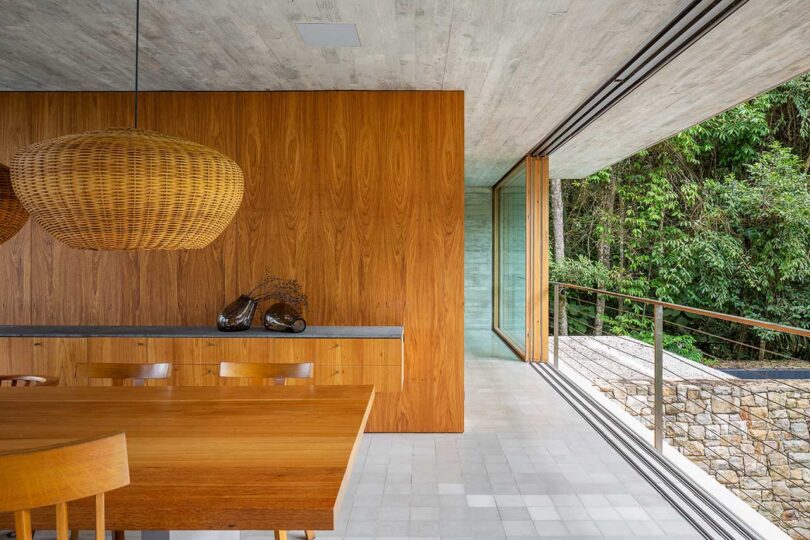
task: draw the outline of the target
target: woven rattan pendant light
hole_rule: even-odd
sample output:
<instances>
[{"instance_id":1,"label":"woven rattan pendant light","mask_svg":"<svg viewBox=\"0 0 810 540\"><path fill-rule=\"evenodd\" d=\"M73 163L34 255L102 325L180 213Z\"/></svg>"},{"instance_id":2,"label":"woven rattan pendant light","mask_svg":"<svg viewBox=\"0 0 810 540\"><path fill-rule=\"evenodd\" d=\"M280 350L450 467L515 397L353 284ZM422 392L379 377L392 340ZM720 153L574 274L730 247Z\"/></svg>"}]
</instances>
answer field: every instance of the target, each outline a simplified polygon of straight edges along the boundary
<instances>
[{"instance_id":1,"label":"woven rattan pendant light","mask_svg":"<svg viewBox=\"0 0 810 540\"><path fill-rule=\"evenodd\" d=\"M19 201L14 192L12 187L9 168L0 163L0 243L5 242L15 235L22 227L28 219L28 213Z\"/></svg>"},{"instance_id":2,"label":"woven rattan pendant light","mask_svg":"<svg viewBox=\"0 0 810 540\"><path fill-rule=\"evenodd\" d=\"M100 250L195 249L205 247L221 234L237 212L244 193L243 172L234 161L209 147L185 140L137 128L138 110L138 62L139 4L136 0L135 128L111 129L74 134L30 145L17 154L12 161L11 174L13 188L23 206L35 221L58 240L74 248Z\"/></svg>"}]
</instances>

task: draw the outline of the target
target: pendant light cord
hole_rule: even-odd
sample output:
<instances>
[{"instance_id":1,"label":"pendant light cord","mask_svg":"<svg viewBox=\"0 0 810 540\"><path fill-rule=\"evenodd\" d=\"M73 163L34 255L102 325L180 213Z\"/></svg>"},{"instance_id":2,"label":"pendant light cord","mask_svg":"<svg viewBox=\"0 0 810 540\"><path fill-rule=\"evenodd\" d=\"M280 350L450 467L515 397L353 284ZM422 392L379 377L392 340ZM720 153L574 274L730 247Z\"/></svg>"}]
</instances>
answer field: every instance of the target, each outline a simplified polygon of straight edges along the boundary
<instances>
[{"instance_id":1,"label":"pendant light cord","mask_svg":"<svg viewBox=\"0 0 810 540\"><path fill-rule=\"evenodd\" d=\"M140 8L140 0L136 0L136 13L135 36L135 69L134 73L135 77L134 86L134 126L137 130L138 124L138 91L139 69L139 30Z\"/></svg>"}]
</instances>

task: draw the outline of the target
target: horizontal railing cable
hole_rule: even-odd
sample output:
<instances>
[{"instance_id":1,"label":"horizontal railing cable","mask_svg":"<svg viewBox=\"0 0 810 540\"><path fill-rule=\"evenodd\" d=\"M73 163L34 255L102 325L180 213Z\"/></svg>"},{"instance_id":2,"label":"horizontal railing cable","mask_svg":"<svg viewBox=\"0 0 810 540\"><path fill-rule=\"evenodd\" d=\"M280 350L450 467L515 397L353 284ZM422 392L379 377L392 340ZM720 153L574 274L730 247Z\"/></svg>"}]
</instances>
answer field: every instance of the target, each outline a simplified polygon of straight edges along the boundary
<instances>
[{"instance_id":1,"label":"horizontal railing cable","mask_svg":"<svg viewBox=\"0 0 810 540\"><path fill-rule=\"evenodd\" d=\"M764 466L768 473L768 477L772 479L770 472L776 473L776 474L794 487L810 495L810 490L796 483L796 481L780 473L776 470L772 468L766 463L757 459L753 455L743 452L744 456L750 457L759 464ZM773 491L773 487L767 487L754 476L746 476L746 478L753 481L764 490L771 492L773 496L792 508L796 508L795 503L791 500L787 499ZM716 457L727 462L727 458L719 453L710 446L704 446L704 450L710 450ZM734 444L725 438L720 434L715 432L721 440L729 444ZM680 426L673 424L680 429L682 433L689 434Z\"/></svg>"},{"instance_id":2,"label":"horizontal railing cable","mask_svg":"<svg viewBox=\"0 0 810 540\"><path fill-rule=\"evenodd\" d=\"M799 392L806 392L810 391L810 388L803 388L787 381L783 379L778 379L780 380L769 378L771 379L756 379L760 383L765 383L769 382L783 386ZM695 362L694 368L725 381L740 380L736 377L732 379L724 379L719 377L715 374L705 371L702 364ZM722 361L720 358L704 351L700 352L718 362ZM739 388L744 389L749 392L753 393L752 391L747 389L743 386L735 385ZM798 412L810 420L810 415L795 411ZM769 402L774 402L770 400L766 397Z\"/></svg>"},{"instance_id":3,"label":"horizontal railing cable","mask_svg":"<svg viewBox=\"0 0 810 540\"><path fill-rule=\"evenodd\" d=\"M763 351L770 354L781 357L785 359L799 361L804 361L789 355L761 347L742 342L729 338L677 323L672 321L667 321L665 318L664 323L673 326L685 329L711 337L713 337L732 344L738 345L758 351Z\"/></svg>"},{"instance_id":4,"label":"horizontal railing cable","mask_svg":"<svg viewBox=\"0 0 810 540\"><path fill-rule=\"evenodd\" d=\"M764 418L755 414L749 410L745 411L752 417L761 421L778 431L782 431L785 430L766 418ZM732 401L725 398L719 394L713 394L713 397L735 408L742 410L742 406ZM612 360L621 366L631 370L644 376L645 378L652 379L651 376L631 367L626 364L622 363L615 359ZM664 370L687 384L689 384L688 380L683 378L681 375L664 366L662 366ZM581 342L577 342L577 344L582 346L595 354L601 356L600 352L592 348ZM809 419L810 417L800 411L792 409L788 409ZM699 402L695 401L685 396L686 400L699 405L704 406ZM765 441L761 441L762 443L778 452L778 448L773 447L765 443ZM760 396L772 403L779 404L776 402L771 400L766 396ZM732 379L717 378L724 383ZM607 346L625 354L626 352L614 347ZM608 371L626 380L626 377L623 377L605 368ZM591 360L601 367L604 367L603 364ZM581 334L578 336L591 338L592 337ZM786 455L785 456L795 461L793 462L800 463ZM738 387L743 390L750 391L742 387ZM752 391L751 395L757 396ZM647 362L652 363L652 361L646 360ZM674 381L669 381L670 385ZM729 386L734 386L731 382ZM643 360L641 357L635 357ZM584 354L582 356L587 358ZM753 437L756 440L760 440ZM664 382L667 383L666 379ZM723 420L718 417L721 421Z\"/></svg>"},{"instance_id":5,"label":"horizontal railing cable","mask_svg":"<svg viewBox=\"0 0 810 540\"><path fill-rule=\"evenodd\" d=\"M803 360L769 349L753 345L739 341L716 334L695 328L664 319L664 324L673 326L718 339L728 343L741 346L756 351L762 351L785 359L803 362ZM633 311L627 310L623 311L616 307L606 304L603 307L619 314L626 314L641 317L653 321L653 317L643 312ZM582 303L598 307L597 303L580 297L575 297L567 296L569 303ZM597 295L600 293L592 293ZM580 320L576 317L575 320Z\"/></svg>"},{"instance_id":6,"label":"horizontal railing cable","mask_svg":"<svg viewBox=\"0 0 810 540\"><path fill-rule=\"evenodd\" d=\"M810 338L810 330L740 316L721 313L699 308L672 303L603 290L565 283L551 282L551 284L560 285L561 288L584 291L628 300L650 305L658 305L664 308L685 312L720 320L742 324L747 326L756 327Z\"/></svg>"},{"instance_id":7,"label":"horizontal railing cable","mask_svg":"<svg viewBox=\"0 0 810 540\"><path fill-rule=\"evenodd\" d=\"M726 378L721 377L716 374L706 370L703 365L697 362L689 361L689 365L684 361L680 360L681 363L686 365L689 369L694 369L724 383L739 389L742 392L746 392L748 395L761 397L768 402L777 405L782 405L772 399L766 394L758 394L741 384L734 382L740 379L737 379L732 377ZM651 359L642 357L625 350L597 341L598 343L649 364L655 364ZM763 379L764 382L771 381L775 384L778 384L797 391L806 392L810 389L803 389L781 381L775 381L771 379ZM642 342L635 341L627 337L614 334L607 334L611 337L615 337L637 346ZM788 409L808 420L810 420L810 415L797 409ZM683 376L673 371L664 365L662 369L681 379L686 380ZM632 369L631 367L615 358L614 357L613 361L628 369ZM602 355L599 351L595 350L583 343L579 343L590 350L595 354ZM717 398L736 407L737 405L717 395ZM592 339L600 336L594 336L583 334L578 335ZM588 328L594 329L595 328L583 323ZM647 377L652 377L648 374L643 374ZM767 420L757 417L763 421ZM640 373L638 370L633 370Z\"/></svg>"},{"instance_id":8,"label":"horizontal railing cable","mask_svg":"<svg viewBox=\"0 0 810 540\"><path fill-rule=\"evenodd\" d=\"M720 377L715 373L706 370L704 366L698 362L689 360L687 365L712 377L730 384L753 395L757 395L752 391L730 381L739 380L736 378L724 378ZM810 389L797 386L784 380L764 379L759 380L765 382L769 381L800 392L806 392ZM623 336L611 333L607 333L609 336L617 338L637 346L642 342ZM651 359L641 357L630 352L616 348L616 350L620 350L622 353L648 363L653 363ZM701 353L706 355L717 361L722 361L717 357L702 350ZM594 331L598 330L593 326L589 325L585 322L579 321L581 324ZM806 418L810 419L810 415L803 413L800 411L795 411ZM775 403L766 396L762 396L771 403ZM600 337L598 336L588 336L581 334L587 337ZM684 365L687 361L681 361ZM603 327L602 332L606 333ZM610 347L610 345L604 344L606 346Z\"/></svg>"},{"instance_id":9,"label":"horizontal railing cable","mask_svg":"<svg viewBox=\"0 0 810 540\"><path fill-rule=\"evenodd\" d=\"M627 393L625 389L607 380L601 375L590 369L581 362L572 359L573 362L582 367L597 377L605 383L621 391L626 396L633 399L647 408L651 407L649 403L637 397ZM744 456L749 457L761 465L763 465L768 473L772 471L781 478L810 495L810 490L795 483L795 481L773 469L765 462L759 460L756 456L741 450L741 452ZM763 444L789 460L791 457L765 443L765 441L753 437L747 432L727 421L712 414L716 419L725 423L750 437L754 440ZM709 432L714 434L723 441L734 446L734 443L725 437L719 432L712 429L708 426L701 426ZM712 447L704 445L704 449L707 449L715 455L724 460L728 459L715 451ZM673 426L679 429L688 437L688 432L676 423L672 422L667 424ZM576 350L567 343L561 343L575 351L580 356L588 360L587 356ZM773 489L766 487L754 477L748 477L764 489ZM611 370L600 365L604 369L622 379L622 376ZM695 404L700 402L691 401ZM786 502L783 498L781 502Z\"/></svg>"},{"instance_id":10,"label":"horizontal railing cable","mask_svg":"<svg viewBox=\"0 0 810 540\"><path fill-rule=\"evenodd\" d=\"M721 538L729 540L734 539L762 540L762 536L756 532L735 513L730 511L704 488L703 483L696 481L654 450L645 438L620 420L597 399L550 365L533 363L532 368L542 377L584 418L586 422L599 432L608 444L627 460L628 464L646 480L690 523L699 531L703 538L715 540Z\"/></svg>"},{"instance_id":11,"label":"horizontal railing cable","mask_svg":"<svg viewBox=\"0 0 810 540\"><path fill-rule=\"evenodd\" d=\"M604 307L618 313L624 313L641 316L642 317L653 321L653 317L643 312L631 311L626 311L622 312L619 308L605 304ZM599 307L597 303L589 300L584 299L578 296L575 298L567 295L568 303L575 302L580 303L580 302Z\"/></svg>"},{"instance_id":12,"label":"horizontal railing cable","mask_svg":"<svg viewBox=\"0 0 810 540\"><path fill-rule=\"evenodd\" d=\"M713 475L762 513L791 530L806 512L800 502L807 499L810 492L800 481L810 470L795 444L805 441L803 426L810 416L791 396L805 397L810 391L810 386L771 379L756 380L756 384L720 372L700 362L724 361L713 353L743 358L755 357L799 362L805 345L792 336L810 338L810 330L566 283L554 283L554 368L559 365L579 372L608 399L615 402L653 431L653 446L660 452L667 437L673 446ZM689 314L716 320L786 334L772 343L783 352L769 349L765 340L751 341L749 330L739 334L750 342L737 341L729 328L729 338L712 331L727 332L726 328L702 322L693 329ZM689 336L701 356L699 361L666 351L663 344L665 326L670 329L670 336ZM623 334L623 315L652 332L653 344ZM558 307L568 313L570 339L559 335ZM687 315L687 319L665 320L664 310L675 310ZM730 473L726 479L720 475L725 468L736 473ZM751 496L759 489L763 490L762 498Z\"/></svg>"},{"instance_id":13,"label":"horizontal railing cable","mask_svg":"<svg viewBox=\"0 0 810 540\"><path fill-rule=\"evenodd\" d=\"M574 360L574 362L592 373L606 384L620 390L626 396L633 399L648 409L652 406L649 403L636 396L629 394L625 389L618 385L612 383L601 375L590 369L581 362ZM719 421L724 423L744 434L750 437L755 441L763 443L767 447L786 458L791 459L788 455L769 445L764 441L753 436L739 427L716 415L715 414L710 415ZM617 376L620 380L626 380L633 383L632 379L626 379L616 372L602 366L600 366L610 373ZM588 357L575 349L570 345L566 343L565 345L576 352L581 357L588 361ZM731 442L727 439L724 439L720 433L703 426L708 431L715 434L726 442ZM742 453L768 468L767 463L757 460L755 456L750 454ZM677 423L671 422L668 424L683 429ZM686 399L692 403L700 404L701 403L687 398ZM688 432L684 431L688 435Z\"/></svg>"},{"instance_id":14,"label":"horizontal railing cable","mask_svg":"<svg viewBox=\"0 0 810 540\"><path fill-rule=\"evenodd\" d=\"M605 359L611 361L618 364L622 367L626 368L639 374L646 378L653 380L654 376L651 374L641 371L637 368L626 364L615 359ZM585 344L580 342L579 344L586 348L598 356L603 358L603 353L590 347ZM586 335L580 333L570 337L583 337L590 338L593 336ZM639 359L644 360L643 358L627 353L629 355ZM619 349L615 350L625 353ZM611 348L615 348L608 345L605 345Z\"/></svg>"},{"instance_id":15,"label":"horizontal railing cable","mask_svg":"<svg viewBox=\"0 0 810 540\"><path fill-rule=\"evenodd\" d=\"M648 408L650 407L649 403L637 397L626 393L626 391L620 386L604 378L604 376L594 371L581 362L574 360L572 361L577 364L594 375L596 377L609 385L614 387L618 390L621 390L628 397L632 398L639 403ZM588 358L580 352L576 350L568 344L562 343L583 358L588 362ZM621 380L625 380L622 376L606 368L605 370L617 376Z\"/></svg>"}]
</instances>

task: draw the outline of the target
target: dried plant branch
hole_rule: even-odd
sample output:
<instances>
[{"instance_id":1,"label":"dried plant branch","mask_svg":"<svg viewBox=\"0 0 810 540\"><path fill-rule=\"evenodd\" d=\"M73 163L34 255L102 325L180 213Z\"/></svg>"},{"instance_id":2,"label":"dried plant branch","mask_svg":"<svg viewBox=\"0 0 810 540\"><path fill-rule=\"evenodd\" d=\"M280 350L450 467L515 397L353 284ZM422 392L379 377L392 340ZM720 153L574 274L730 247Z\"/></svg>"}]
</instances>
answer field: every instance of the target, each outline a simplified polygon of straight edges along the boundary
<instances>
[{"instance_id":1,"label":"dried plant branch","mask_svg":"<svg viewBox=\"0 0 810 540\"><path fill-rule=\"evenodd\" d=\"M247 295L259 303L270 300L274 300L288 304L300 313L308 306L308 298L302 291L300 283L295 279L287 280L270 274L266 269L262 277Z\"/></svg>"}]
</instances>

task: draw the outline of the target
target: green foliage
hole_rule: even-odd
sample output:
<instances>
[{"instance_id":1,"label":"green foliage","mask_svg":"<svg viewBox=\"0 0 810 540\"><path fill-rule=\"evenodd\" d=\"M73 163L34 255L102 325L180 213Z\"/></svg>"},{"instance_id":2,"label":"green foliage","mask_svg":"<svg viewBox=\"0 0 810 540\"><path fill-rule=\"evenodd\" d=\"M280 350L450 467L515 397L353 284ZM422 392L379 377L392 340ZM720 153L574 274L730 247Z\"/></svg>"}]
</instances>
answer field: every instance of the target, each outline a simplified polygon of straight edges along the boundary
<instances>
[{"instance_id":1,"label":"green foliage","mask_svg":"<svg viewBox=\"0 0 810 540\"><path fill-rule=\"evenodd\" d=\"M609 269L598 261L594 261L580 254L576 259L566 259L561 265L551 261L549 270L551 281L573 283L589 287L603 289L612 289L616 283L615 277Z\"/></svg>"},{"instance_id":2,"label":"green foliage","mask_svg":"<svg viewBox=\"0 0 810 540\"><path fill-rule=\"evenodd\" d=\"M706 121L590 177L564 183L566 261L552 265L552 279L806 328L810 327L810 99L810 75L806 75ZM670 350L705 363L708 355L739 359L756 355L755 347L765 346L791 356L810 359L808 340L679 313L667 313L666 320L673 324L666 342ZM631 335L646 341L652 338L646 314L626 303L603 316L607 332ZM570 321L587 330L573 315L591 318L586 324L593 328L596 312L570 303ZM725 341L688 331L683 326L747 343L753 347L731 346ZM607 206L604 199L608 184L615 186L615 199ZM599 261L608 243L609 261Z\"/></svg>"}]
</instances>

